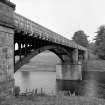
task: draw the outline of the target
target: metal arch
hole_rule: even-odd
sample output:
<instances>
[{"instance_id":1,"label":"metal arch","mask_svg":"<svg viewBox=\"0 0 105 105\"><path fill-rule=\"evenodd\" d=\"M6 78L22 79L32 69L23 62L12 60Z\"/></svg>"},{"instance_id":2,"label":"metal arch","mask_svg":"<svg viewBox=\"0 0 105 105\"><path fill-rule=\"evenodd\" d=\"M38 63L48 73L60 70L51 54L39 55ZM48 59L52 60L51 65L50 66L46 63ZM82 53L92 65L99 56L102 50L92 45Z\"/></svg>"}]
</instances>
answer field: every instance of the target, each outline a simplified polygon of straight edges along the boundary
<instances>
[{"instance_id":1,"label":"metal arch","mask_svg":"<svg viewBox=\"0 0 105 105\"><path fill-rule=\"evenodd\" d=\"M69 58L70 56L71 58L71 56L70 52L66 51L68 50L63 47L55 45L47 45L49 46L45 46L46 50L54 49L61 50L67 54ZM43 46L43 48L44 48L44 47Z\"/></svg>"},{"instance_id":2,"label":"metal arch","mask_svg":"<svg viewBox=\"0 0 105 105\"><path fill-rule=\"evenodd\" d=\"M48 50L54 53L60 58L63 63L64 61L64 60L62 56L56 51L53 49Z\"/></svg>"},{"instance_id":3,"label":"metal arch","mask_svg":"<svg viewBox=\"0 0 105 105\"><path fill-rule=\"evenodd\" d=\"M14 72L15 72L25 64L28 63L28 62L31 58L44 51L53 49L57 49L58 46L52 45L48 45L50 46L45 46L38 49L37 49L29 54L23 58L21 59L21 63L19 60L15 65L15 67ZM61 47L63 51L64 51L67 53L68 57L70 57L69 54L70 56L69 52L66 51L66 49L65 49L62 47Z\"/></svg>"}]
</instances>

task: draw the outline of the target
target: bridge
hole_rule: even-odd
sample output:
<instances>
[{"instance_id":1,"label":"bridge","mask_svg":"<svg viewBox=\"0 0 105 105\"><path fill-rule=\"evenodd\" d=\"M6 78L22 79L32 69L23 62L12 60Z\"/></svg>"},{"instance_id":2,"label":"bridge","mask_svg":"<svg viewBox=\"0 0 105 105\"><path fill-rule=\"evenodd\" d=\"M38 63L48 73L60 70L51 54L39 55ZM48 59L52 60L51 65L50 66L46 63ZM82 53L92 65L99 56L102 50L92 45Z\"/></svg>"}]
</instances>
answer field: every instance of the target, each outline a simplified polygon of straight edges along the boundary
<instances>
[{"instance_id":1,"label":"bridge","mask_svg":"<svg viewBox=\"0 0 105 105\"><path fill-rule=\"evenodd\" d=\"M14 83L14 73L25 64L28 63L31 58L42 52L46 50L48 50L54 53L61 59L61 63L57 65L56 64L57 79L66 80L80 80L82 79L82 75L81 71L84 70L86 70L86 63L88 56L87 49L64 37L30 20L25 17L18 14L14 12L15 8L15 4L14 4L7 0L1 0L0 3L0 81L1 83L4 82L7 84L2 88L7 88L11 90L10 86L11 87L13 87ZM8 87L7 85L8 83Z\"/></svg>"}]
</instances>

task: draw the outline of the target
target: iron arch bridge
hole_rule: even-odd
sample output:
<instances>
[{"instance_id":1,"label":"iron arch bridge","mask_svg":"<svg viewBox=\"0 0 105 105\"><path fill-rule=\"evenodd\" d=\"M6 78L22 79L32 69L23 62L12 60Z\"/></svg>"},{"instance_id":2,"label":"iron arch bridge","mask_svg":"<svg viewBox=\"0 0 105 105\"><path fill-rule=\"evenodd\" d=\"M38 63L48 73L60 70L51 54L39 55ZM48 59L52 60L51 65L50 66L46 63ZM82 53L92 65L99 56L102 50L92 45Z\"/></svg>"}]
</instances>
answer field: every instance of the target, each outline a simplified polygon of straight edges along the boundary
<instances>
[{"instance_id":1,"label":"iron arch bridge","mask_svg":"<svg viewBox=\"0 0 105 105\"><path fill-rule=\"evenodd\" d=\"M88 56L88 52L86 48L75 43L75 42L68 39L55 32L52 31L36 23L29 19L14 12L15 8L15 4L14 4L7 0L1 0L0 3L0 76L1 74L0 79L2 81L14 80L14 72L15 72L22 66L26 63L34 56L45 50L49 50L53 52L61 59L62 63L62 64L57 66L58 79L59 78L65 80L76 80L81 79L81 72L82 70L86 70L86 63ZM17 55L18 57L19 55L19 59L18 61L15 59ZM17 45L17 48L14 47Z\"/></svg>"},{"instance_id":2,"label":"iron arch bridge","mask_svg":"<svg viewBox=\"0 0 105 105\"><path fill-rule=\"evenodd\" d=\"M34 56L42 51L50 49L48 50L50 50L59 56L62 61L65 61L63 57L62 56L64 55L69 57L67 58L71 58L69 62L73 62L72 55L73 50L77 49L78 50L79 54L83 56L83 53L88 50L87 49L66 38L46 28L26 18L18 14L15 13L13 14L14 18L15 28L14 41L15 45L17 42L18 46L18 50L15 51L15 55L18 55L20 59L19 60L19 61L15 63L15 72L18 69L27 62L29 62L26 60L28 60ZM22 57L23 55L24 57L24 58Z\"/></svg>"}]
</instances>

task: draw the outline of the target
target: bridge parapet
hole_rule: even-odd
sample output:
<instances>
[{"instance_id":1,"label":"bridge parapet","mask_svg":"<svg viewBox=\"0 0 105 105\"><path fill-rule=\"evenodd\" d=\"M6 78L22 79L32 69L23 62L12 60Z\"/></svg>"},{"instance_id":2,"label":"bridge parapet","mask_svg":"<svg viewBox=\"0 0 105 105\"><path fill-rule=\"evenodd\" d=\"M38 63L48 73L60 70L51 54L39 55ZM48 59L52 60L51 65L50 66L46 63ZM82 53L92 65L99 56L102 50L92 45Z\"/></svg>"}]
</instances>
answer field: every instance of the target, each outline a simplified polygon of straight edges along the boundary
<instances>
[{"instance_id":1,"label":"bridge parapet","mask_svg":"<svg viewBox=\"0 0 105 105\"><path fill-rule=\"evenodd\" d=\"M15 5L7 0L1 0L0 3L0 24L8 27L14 27L13 14L13 10L15 9Z\"/></svg>"},{"instance_id":2,"label":"bridge parapet","mask_svg":"<svg viewBox=\"0 0 105 105\"><path fill-rule=\"evenodd\" d=\"M75 42L68 39L50 30L32 21L16 13L14 13L14 20L16 29L24 32L29 33L33 36L35 37L39 37L41 39L49 40L49 41L59 44L74 48L78 48L80 50L86 51L87 49L75 43Z\"/></svg>"}]
</instances>

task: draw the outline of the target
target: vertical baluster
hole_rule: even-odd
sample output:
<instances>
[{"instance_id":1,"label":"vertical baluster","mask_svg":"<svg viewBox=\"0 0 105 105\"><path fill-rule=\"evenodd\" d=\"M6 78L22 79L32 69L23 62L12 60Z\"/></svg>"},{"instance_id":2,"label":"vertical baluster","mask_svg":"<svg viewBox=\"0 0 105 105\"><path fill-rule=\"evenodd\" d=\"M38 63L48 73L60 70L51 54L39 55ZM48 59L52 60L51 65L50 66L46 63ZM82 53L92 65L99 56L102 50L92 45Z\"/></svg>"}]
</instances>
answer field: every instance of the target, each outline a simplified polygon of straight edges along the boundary
<instances>
[{"instance_id":1,"label":"vertical baluster","mask_svg":"<svg viewBox=\"0 0 105 105\"><path fill-rule=\"evenodd\" d=\"M19 37L19 44L18 42L19 46L19 60L21 63L21 34Z\"/></svg>"}]
</instances>

